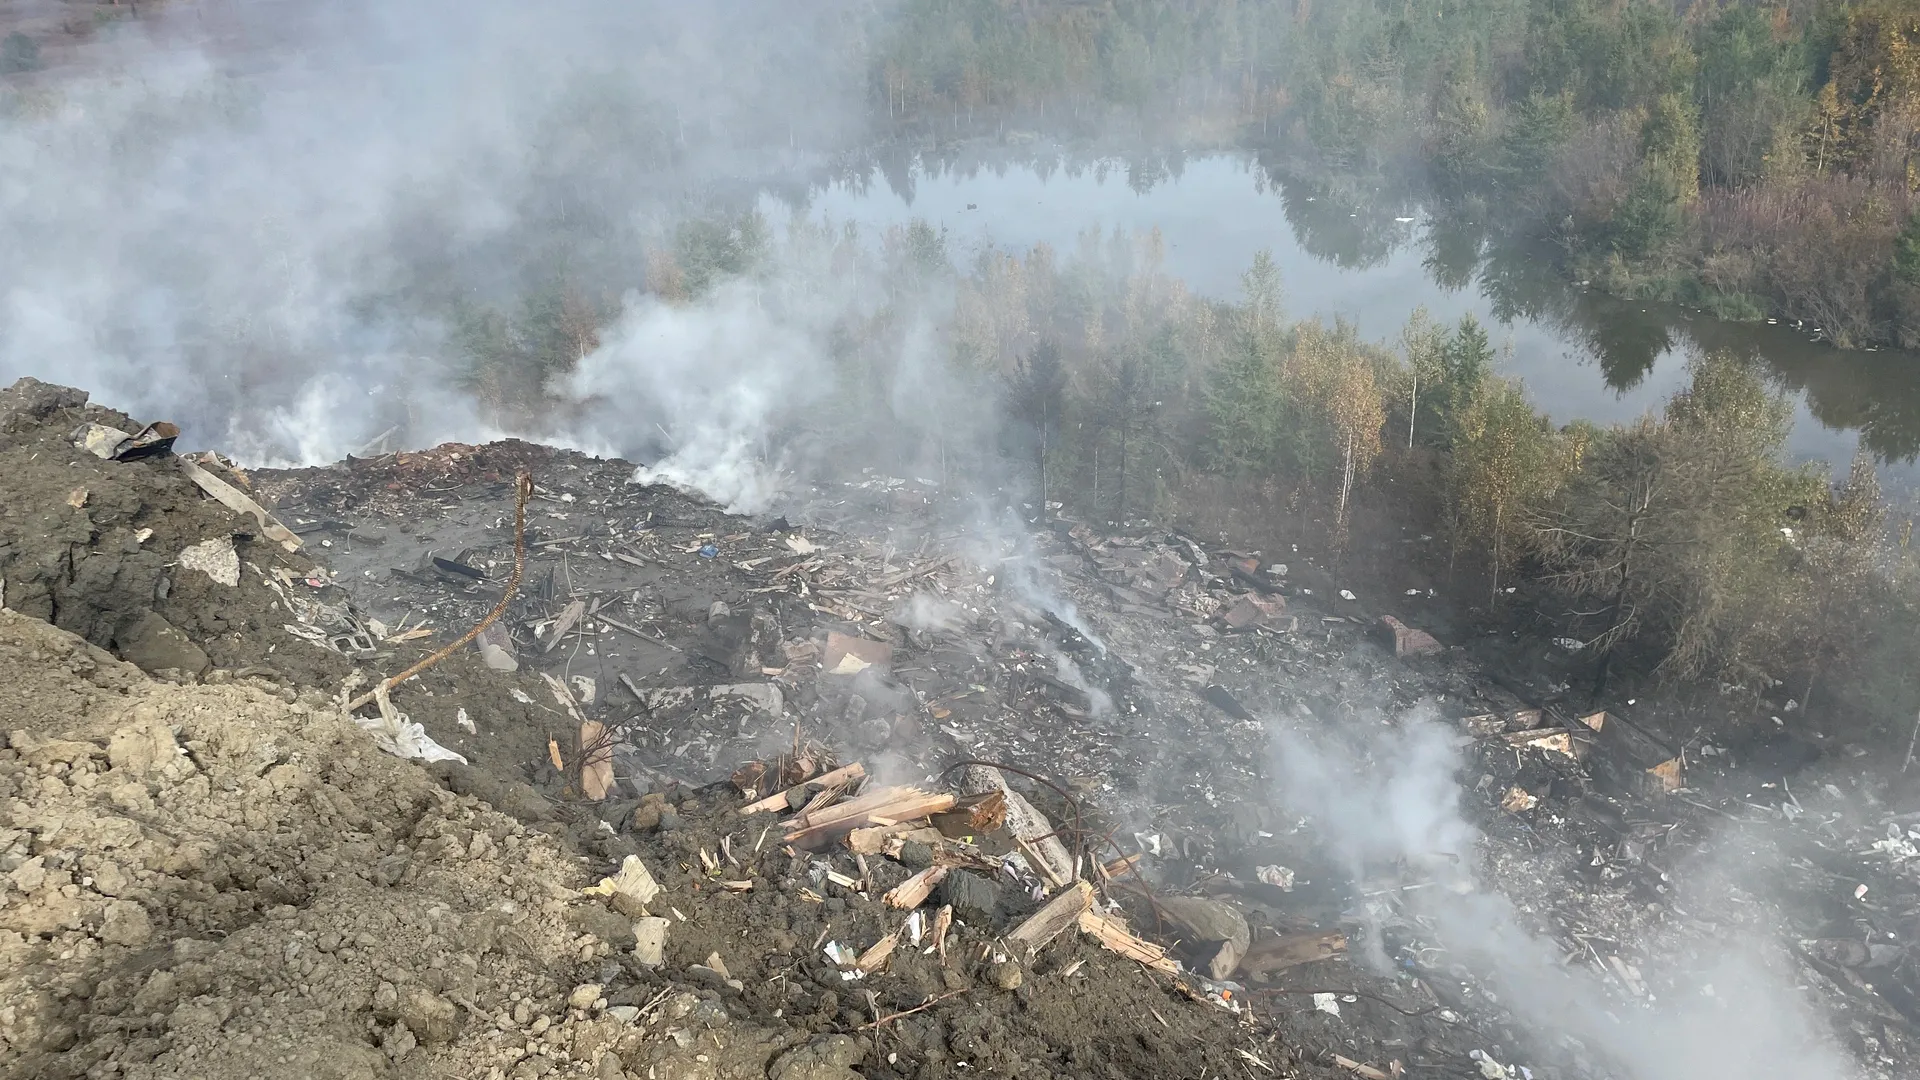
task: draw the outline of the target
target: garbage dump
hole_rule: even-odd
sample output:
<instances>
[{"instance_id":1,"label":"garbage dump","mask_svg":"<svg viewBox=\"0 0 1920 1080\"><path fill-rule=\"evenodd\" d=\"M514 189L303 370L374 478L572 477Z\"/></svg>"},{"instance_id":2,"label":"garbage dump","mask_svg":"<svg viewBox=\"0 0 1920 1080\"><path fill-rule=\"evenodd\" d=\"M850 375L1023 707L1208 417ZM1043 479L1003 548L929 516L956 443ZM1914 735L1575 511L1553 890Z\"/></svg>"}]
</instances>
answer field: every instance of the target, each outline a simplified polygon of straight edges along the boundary
<instances>
[{"instance_id":1,"label":"garbage dump","mask_svg":"<svg viewBox=\"0 0 1920 1080\"><path fill-rule=\"evenodd\" d=\"M0 652L11 675L0 823L0 1033L7 1076L940 1077L974 1076L1661 1077L1698 1065L1691 1044L1611 1039L1612 1031L1720 1024L1743 987L1689 981L1712 940L1787 928L1775 965L1863 1076L1904 1076L1920 1016L1920 813L1838 765L1760 782L1735 748L1675 736L1658 717L1570 707L1549 666L1500 670L1391 591L1158 526L1104 532L1064 518L1015 536L984 529L933 490L885 477L798 492L783 518L737 517L675 487L633 483L634 466L513 441L395 453L300 471L243 470L216 455L175 455L176 430L88 405L84 393L25 380L1 392ZM1477 959L1489 939L1542 955L1554 982ZM1727 903L1697 904L1692 867L1709 865ZM1514 988L1554 994L1583 1014L1549 1014ZM1485 937L1458 915L1491 912Z\"/></svg>"}]
</instances>

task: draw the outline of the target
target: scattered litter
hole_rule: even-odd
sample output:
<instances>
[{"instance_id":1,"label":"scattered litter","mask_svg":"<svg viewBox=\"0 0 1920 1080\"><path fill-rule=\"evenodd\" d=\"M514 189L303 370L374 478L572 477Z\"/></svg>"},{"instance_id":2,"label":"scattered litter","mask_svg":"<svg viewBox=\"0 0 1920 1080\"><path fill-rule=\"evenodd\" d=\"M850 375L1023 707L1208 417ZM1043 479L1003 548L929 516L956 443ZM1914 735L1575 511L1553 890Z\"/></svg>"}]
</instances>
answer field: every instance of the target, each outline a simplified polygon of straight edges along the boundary
<instances>
[{"instance_id":1,"label":"scattered litter","mask_svg":"<svg viewBox=\"0 0 1920 1080\"><path fill-rule=\"evenodd\" d=\"M1315 1009L1337 1017L1341 1014L1339 1003L1335 994L1331 993L1313 993L1312 998Z\"/></svg>"}]
</instances>

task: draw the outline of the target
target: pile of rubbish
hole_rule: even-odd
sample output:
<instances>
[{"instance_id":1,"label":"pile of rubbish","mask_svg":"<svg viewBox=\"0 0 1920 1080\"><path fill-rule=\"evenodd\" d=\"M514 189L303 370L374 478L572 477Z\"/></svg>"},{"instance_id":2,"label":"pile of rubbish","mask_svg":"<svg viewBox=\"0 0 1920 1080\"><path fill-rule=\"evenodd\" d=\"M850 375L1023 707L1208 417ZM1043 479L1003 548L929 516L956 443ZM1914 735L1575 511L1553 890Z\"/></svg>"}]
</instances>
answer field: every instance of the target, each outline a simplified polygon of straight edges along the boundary
<instances>
[{"instance_id":1,"label":"pile of rubbish","mask_svg":"<svg viewBox=\"0 0 1920 1080\"><path fill-rule=\"evenodd\" d=\"M436 448L279 473L171 451L177 432L89 406L79 392L25 383L0 393L0 457L17 492L0 515L4 606L74 632L141 695L242 693L340 725L384 777L398 767L443 805L509 824L456 828L480 876L425 898L424 933L459 942L432 921L532 914L549 937L507 940L525 986L448 988L470 955L434 954L339 997L331 1036L368 1049L360 1075L926 1077L973 1075L1611 1076L1629 1074L1605 1048L1539 1021L1457 954L1425 902L1464 880L1513 904L1513 918L1627 1023L1683 992L1664 972L1704 934L1788 935L1786 962L1866 1076L1891 1076L1920 1047L1920 809L1840 746L1789 773L1762 770L1763 750L1702 739L1654 701L1578 702L1567 690L1569 653L1551 643L1461 641L1435 592L1417 580L1344 581L1286 544L1257 551L1163 527L1107 535L1057 516L1036 530L986 523L929 484L879 476L795 493L785 517L735 517L690 493L635 481L634 466L516 442ZM1381 859L1313 788L1422 792L1386 751L1420 717L1453 733L1447 774L1469 849ZM81 933L98 940L108 896L85 893L91 872L18 785L8 874L41 856L84 893L73 926L12 928L66 1028L32 1046L84 1046L90 1012L119 998L53 990ZM398 818L354 825L317 865L365 883L340 916L369 926L426 872L417 816L420 796ZM211 888L251 890L233 917L276 950L328 930L304 921L321 889L225 866ZM260 1023L228 987L229 1014L140 1029L149 1063L198 1045L243 1057ZM1721 903L1688 892L1690 868L1764 846L1780 857L1727 879ZM266 717L274 765L329 770L343 743L307 749L296 725ZM75 793L115 790L112 760L76 750L47 766ZM169 724L187 761L241 750L196 734L213 707L178 702ZM508 836L554 860L537 885L508 866L498 889L484 879ZM132 893L158 940L209 940L158 901ZM113 733L68 712L46 732L109 753ZM401 1015L417 985L456 1011L454 1027ZM144 1075L111 1038L88 1068ZM1309 768L1306 749L1331 741L1357 749Z\"/></svg>"}]
</instances>

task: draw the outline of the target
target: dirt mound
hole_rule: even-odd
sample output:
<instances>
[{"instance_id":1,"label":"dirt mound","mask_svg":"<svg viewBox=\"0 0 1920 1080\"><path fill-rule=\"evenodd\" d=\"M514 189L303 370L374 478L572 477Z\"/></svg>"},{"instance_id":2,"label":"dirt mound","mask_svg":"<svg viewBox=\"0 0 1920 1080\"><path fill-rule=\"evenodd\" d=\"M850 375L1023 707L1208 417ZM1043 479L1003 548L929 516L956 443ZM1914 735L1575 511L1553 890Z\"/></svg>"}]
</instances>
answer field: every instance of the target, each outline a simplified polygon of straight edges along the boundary
<instances>
[{"instance_id":1,"label":"dirt mound","mask_svg":"<svg viewBox=\"0 0 1920 1080\"><path fill-rule=\"evenodd\" d=\"M23 379L0 392L0 476L6 477L7 498L0 501L0 582L6 607L47 620L151 672L194 678L213 668L270 670L305 683L321 651L305 648L280 658L273 654L296 640L281 629L287 619L268 580L275 569L304 580L313 564L261 536L257 523L208 498L189 478L180 459L168 454L132 461L107 460L74 445L70 435L84 424L102 424L131 434L142 426L123 414L88 405L86 393ZM182 560L190 547L231 544L241 570L235 583L226 583Z\"/></svg>"},{"instance_id":2,"label":"dirt mound","mask_svg":"<svg viewBox=\"0 0 1920 1080\"><path fill-rule=\"evenodd\" d=\"M0 610L0 662L14 679L7 751L0 752L0 860L7 886L0 918L0 1034L10 1051L4 1076L293 1076L484 1075L508 1053L504 1043L465 1035L525 1001L568 1040L547 1050L558 1064L578 1053L590 1064L617 1039L567 1015L562 999L609 948L586 946L566 924L562 901L583 876L553 844L477 801L442 790L425 771L377 752L363 732L323 709L284 702L253 686L179 687L154 682L98 649L32 618Z\"/></svg>"},{"instance_id":3,"label":"dirt mound","mask_svg":"<svg viewBox=\"0 0 1920 1080\"><path fill-rule=\"evenodd\" d=\"M42 621L0 610L0 662L17 675L15 725L0 756L0 867L8 884L0 919L0 1031L10 1051L0 1075L166 1077L769 1076L851 1079L856 1062L867 1077L959 1075L963 1071L1110 1077L1222 1074L1231 1064L1234 1024L1225 1012L1193 1005L1084 940L1059 944L1015 987L991 954L997 927L957 927L946 958L903 944L890 967L854 982L820 951L827 939L863 949L899 926L877 897L907 871L878 859L867 889L823 884L821 864L753 839L765 826L738 814L731 789L675 794L678 813L636 843L664 889L650 908L671 917L659 969L639 962L631 916L580 890L591 879L555 840L436 784L432 772L378 753L364 734L313 699L289 704L259 687L164 685ZM719 890L703 864L728 850L753 892ZM873 1021L943 995L951 1000L864 1034ZM1016 892L1004 898L1007 913L1033 906Z\"/></svg>"}]
</instances>

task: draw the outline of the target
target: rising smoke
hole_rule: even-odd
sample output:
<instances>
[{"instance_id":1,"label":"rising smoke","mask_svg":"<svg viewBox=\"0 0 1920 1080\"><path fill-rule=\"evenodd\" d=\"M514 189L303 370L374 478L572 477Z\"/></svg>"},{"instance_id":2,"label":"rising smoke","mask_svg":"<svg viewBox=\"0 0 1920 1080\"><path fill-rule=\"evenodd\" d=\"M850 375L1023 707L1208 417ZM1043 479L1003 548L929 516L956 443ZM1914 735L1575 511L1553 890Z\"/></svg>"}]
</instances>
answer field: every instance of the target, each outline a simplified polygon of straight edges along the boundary
<instances>
[{"instance_id":1,"label":"rising smoke","mask_svg":"<svg viewBox=\"0 0 1920 1080\"><path fill-rule=\"evenodd\" d=\"M856 45L871 5L763 0L514 3L504 0L345 1L324 5L200 3L111 36L42 81L0 91L0 384L25 374L81 386L136 417L180 422L191 445L216 447L258 464L331 462L391 428L406 445L490 439L511 427L465 384L450 314L459 304L506 304L555 272L591 279L626 299L576 365L544 389L569 410L514 432L645 461L643 478L691 485L742 511L772 506L782 474L824 471L852 440L865 460L964 479L951 457L992 425L992 408L954 380L928 315L908 318L862 366L849 367L834 341L844 323L869 317L898 275L848 268L833 232L795 228L767 269L682 307L643 293L647 252L711 195L755 191L806 173L821 152L863 137ZM1442 727L1417 716L1348 744L1287 733L1276 746L1282 795L1361 876L1396 860L1448 885L1411 894L1452 956L1490 979L1519 1018L1545 1037L1572 1036L1637 1079L1843 1077L1850 1066L1817 1037L1812 1011L1771 972L1767 942L1707 950L1714 964L1667 976L1683 990L1651 1009L1625 1010L1474 873L1478 835L1460 811L1459 750ZM977 564L1001 567L1009 591L1103 644L1029 568L1022 524L982 511ZM783 438L805 413L841 416L839 440ZM1094 692L1063 654L1058 677Z\"/></svg>"},{"instance_id":2,"label":"rising smoke","mask_svg":"<svg viewBox=\"0 0 1920 1080\"><path fill-rule=\"evenodd\" d=\"M1463 741L1425 708L1392 722L1377 712L1342 718L1337 727L1313 720L1279 729L1273 740L1280 801L1293 813L1304 816L1320 842L1357 882L1391 866L1436 886L1402 892L1422 943L1443 949L1440 969L1460 964L1489 987L1522 1029L1545 1045L1558 1044L1597 1066L1598 1073L1639 1080L1693 1080L1707 1076L1776 1080L1856 1076L1856 1066L1823 1033L1816 1006L1794 988L1782 942L1749 932L1636 943L1653 956L1638 966L1646 985L1663 988L1646 1002L1625 999L1582 962L1573 963L1507 894L1496 890L1480 869L1487 849L1462 811ZM1722 904L1734 868L1703 859L1676 888L1685 903ZM1384 907L1371 905L1367 956L1374 965L1392 964L1380 942L1389 920Z\"/></svg>"},{"instance_id":3,"label":"rising smoke","mask_svg":"<svg viewBox=\"0 0 1920 1080\"><path fill-rule=\"evenodd\" d=\"M263 463L331 461L394 426L412 446L497 434L463 382L448 313L458 305L509 303L536 280L562 272L618 293L641 283L644 255L677 214L709 197L718 178L746 189L805 169L804 148L841 146L860 134L858 69L846 59L862 25L854 5L728 0L715 4L424 0L401 5L352 0L330 5L194 3L131 23L69 55L50 48L51 72L0 90L0 320L0 379L29 375L85 386L106 404L183 424L189 440ZM696 392L621 403L632 428L672 427L674 409L705 402ZM767 337L708 339L705 346L759 348ZM630 310L622 325L647 334L646 316Z\"/></svg>"}]
</instances>

